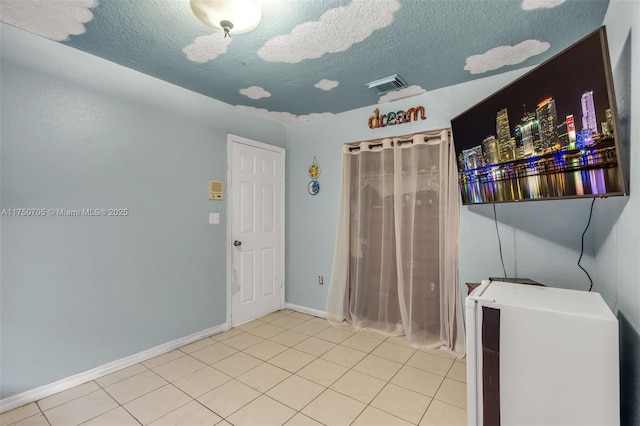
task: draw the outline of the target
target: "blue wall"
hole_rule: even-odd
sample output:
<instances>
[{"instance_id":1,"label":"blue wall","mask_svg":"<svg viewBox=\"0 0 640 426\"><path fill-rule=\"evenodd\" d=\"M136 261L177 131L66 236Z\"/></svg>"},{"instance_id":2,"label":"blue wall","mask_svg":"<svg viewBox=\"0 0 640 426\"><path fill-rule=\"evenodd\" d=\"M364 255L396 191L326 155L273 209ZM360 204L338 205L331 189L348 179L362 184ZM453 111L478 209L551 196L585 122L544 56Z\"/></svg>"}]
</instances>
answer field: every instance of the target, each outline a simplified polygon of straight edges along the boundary
<instances>
[{"instance_id":1,"label":"blue wall","mask_svg":"<svg viewBox=\"0 0 640 426\"><path fill-rule=\"evenodd\" d=\"M625 143L630 176L631 196L623 200L611 199L596 203L595 220L595 243L597 274L597 281L606 291L610 305L614 305L620 323L621 411L621 423L625 425L640 425L640 281L638 277L638 266L640 262L640 93L640 8L640 2L628 1L612 1L605 17L610 48L610 53L615 83L619 119Z\"/></svg>"},{"instance_id":2,"label":"blue wall","mask_svg":"<svg viewBox=\"0 0 640 426\"><path fill-rule=\"evenodd\" d=\"M287 213L287 302L324 310L328 281L322 286L317 285L317 275L330 276L341 178L341 147L343 143L449 127L450 119L519 76L525 69L435 91L389 104L376 105L305 123L288 126ZM640 81L640 1L611 1L604 24L607 28L618 107L630 176L632 196L596 200L592 224L585 236L585 252L581 263L594 279L594 291L601 293L620 321L621 411L622 425L640 425L640 283L637 272L640 261L640 201L638 184L640 171L640 125L631 118L640 115L640 98L637 94ZM507 275L530 278L552 286L585 290L589 289L589 280L577 264L581 247L581 237L589 217L590 199L500 204L496 208ZM460 284L478 281L489 276L502 276L492 205L462 207L460 221ZM428 117L427 121L374 130L368 129L367 120L376 106L385 112L403 109L424 104ZM307 169L315 155L322 168L320 194L312 198L306 191Z\"/></svg>"},{"instance_id":3,"label":"blue wall","mask_svg":"<svg viewBox=\"0 0 640 426\"><path fill-rule=\"evenodd\" d=\"M226 133L233 133L287 148L287 218L286 301L323 311L331 269L341 175L341 145L348 142L450 127L449 119L524 73L523 69L385 104L377 105L286 127L64 46L0 24L2 72L0 76L1 208L129 208L127 218L2 218L0 222L2 266L1 319L2 397L21 392L225 322L226 202L207 201L207 179L226 179ZM631 122L632 112L640 113L639 96L631 97L631 87L639 88L640 4L632 1L612 1L606 17L621 121L629 136L632 197L597 200L583 263L595 279L595 286L621 318L623 418L625 424L639 424L638 391L640 387L640 290L636 270L640 260L640 199L634 190L640 168L640 126ZM590 199L497 205L498 220L507 273L562 287L586 289L589 281L576 264ZM502 274L491 206L461 207L460 284ZM366 121L377 106L384 112L425 105L428 120L371 131ZM322 169L320 194L314 198L307 193L308 169L315 155ZM207 225L208 212L221 212L221 225ZM325 286L317 285L317 275L325 276Z\"/></svg>"},{"instance_id":4,"label":"blue wall","mask_svg":"<svg viewBox=\"0 0 640 426\"><path fill-rule=\"evenodd\" d=\"M226 179L227 132L281 146L287 144L285 127L216 101L65 46L1 24L1 208L81 209L86 208L128 208L128 217L2 217L0 222L2 263L1 336L1 397L10 396L226 322L226 201L208 201L208 179ZM208 212L221 212L221 225L208 225Z\"/></svg>"},{"instance_id":5,"label":"blue wall","mask_svg":"<svg viewBox=\"0 0 640 426\"><path fill-rule=\"evenodd\" d=\"M450 127L450 119L529 70L523 69L430 92L404 100L372 106L288 127L287 212L287 302L324 310L326 288L317 285L317 275L330 276L335 233L341 172L341 147L343 143ZM589 280L577 264L581 248L581 237L588 220L591 199L562 200L499 204L496 208L507 276L527 277L552 286L585 290L589 288ZM502 276L492 205L462 206L461 213L460 263L460 283L473 282L491 276ZM639 203L633 196L596 201L593 222L585 236L585 249L582 264L595 280L594 291L600 291L613 309L615 301L615 291L601 275L601 258L607 257L596 243L594 233L602 240L602 228L610 219L607 212L598 213L609 205L618 210ZM418 105L425 105L428 120L372 130L366 124L375 107L385 112L403 109ZM625 239L628 245L637 249L628 252L623 249L603 250L620 264L634 265L639 253L637 231L630 221ZM315 155L322 168L320 194L312 198L306 191L308 179L307 169ZM612 50L620 53L632 22L638 21L635 14L627 15L623 37L608 31ZM627 1L614 1L610 8L623 15L638 8L638 3ZM617 81L619 96L630 97L630 87ZM639 285L630 280L626 288L638 300ZM637 324L640 310L635 309L631 323ZM636 169L638 150L632 153ZM621 120L628 120L628 110L622 114Z\"/></svg>"},{"instance_id":6,"label":"blue wall","mask_svg":"<svg viewBox=\"0 0 640 426\"><path fill-rule=\"evenodd\" d=\"M313 121L288 127L287 212L287 302L324 310L327 285L321 287L317 283L317 275L330 276L332 260L341 173L341 145L347 142L391 136L449 127L451 118L527 71L520 70L439 90L396 102L376 105ZM555 201L503 204L496 206L506 269L509 276L527 277L545 283L561 287L587 289L589 284L587 278L577 265L580 248L580 238L588 219L590 200ZM492 205L461 207L460 268L460 283L475 282L490 276L502 276ZM404 110L416 105L425 105L428 120L371 130L366 122L376 106L382 111ZM305 190L308 180L307 169L315 155L322 169L320 194L312 198ZM587 248L581 264L595 273L593 250L593 227L586 235Z\"/></svg>"}]
</instances>

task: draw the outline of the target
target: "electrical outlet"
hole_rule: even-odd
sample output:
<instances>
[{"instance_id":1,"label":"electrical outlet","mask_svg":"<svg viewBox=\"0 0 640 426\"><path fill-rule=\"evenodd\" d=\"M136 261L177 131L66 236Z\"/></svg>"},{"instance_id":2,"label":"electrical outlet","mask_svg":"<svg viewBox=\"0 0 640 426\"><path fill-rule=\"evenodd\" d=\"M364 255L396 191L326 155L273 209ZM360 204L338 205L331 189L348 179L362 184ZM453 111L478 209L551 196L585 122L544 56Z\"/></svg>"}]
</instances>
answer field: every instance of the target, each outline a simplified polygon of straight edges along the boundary
<instances>
[{"instance_id":1,"label":"electrical outlet","mask_svg":"<svg viewBox=\"0 0 640 426\"><path fill-rule=\"evenodd\" d=\"M321 275L319 276L318 277L318 283L319 285L323 285L323 276Z\"/></svg>"}]
</instances>

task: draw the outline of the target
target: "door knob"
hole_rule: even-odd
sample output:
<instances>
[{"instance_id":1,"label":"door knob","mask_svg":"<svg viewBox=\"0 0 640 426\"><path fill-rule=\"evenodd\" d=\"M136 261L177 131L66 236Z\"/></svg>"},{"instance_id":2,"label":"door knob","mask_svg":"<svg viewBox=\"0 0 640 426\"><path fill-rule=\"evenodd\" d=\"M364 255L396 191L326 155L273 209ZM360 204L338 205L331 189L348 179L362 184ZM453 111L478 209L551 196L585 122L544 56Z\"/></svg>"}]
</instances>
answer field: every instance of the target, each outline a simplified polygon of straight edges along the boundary
<instances>
[{"instance_id":1,"label":"door knob","mask_svg":"<svg viewBox=\"0 0 640 426\"><path fill-rule=\"evenodd\" d=\"M240 247L242 244L242 242L237 240L235 240L233 244L235 245L233 246Z\"/></svg>"}]
</instances>

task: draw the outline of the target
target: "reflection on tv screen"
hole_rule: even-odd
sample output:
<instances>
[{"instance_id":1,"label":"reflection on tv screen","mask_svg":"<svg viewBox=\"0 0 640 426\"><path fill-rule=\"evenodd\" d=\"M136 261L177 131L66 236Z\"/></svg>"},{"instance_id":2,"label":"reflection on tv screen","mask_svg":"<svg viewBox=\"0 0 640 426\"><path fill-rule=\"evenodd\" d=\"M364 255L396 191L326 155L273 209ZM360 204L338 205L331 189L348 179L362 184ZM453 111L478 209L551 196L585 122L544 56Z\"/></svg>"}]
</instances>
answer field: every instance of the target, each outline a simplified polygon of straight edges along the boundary
<instances>
[{"instance_id":1,"label":"reflection on tv screen","mask_svg":"<svg viewBox=\"0 0 640 426\"><path fill-rule=\"evenodd\" d=\"M459 183L463 204L488 203L527 200L622 195L627 192L622 170L617 135L617 117L604 26L598 30L501 90L452 120L452 126L459 173Z\"/></svg>"}]
</instances>

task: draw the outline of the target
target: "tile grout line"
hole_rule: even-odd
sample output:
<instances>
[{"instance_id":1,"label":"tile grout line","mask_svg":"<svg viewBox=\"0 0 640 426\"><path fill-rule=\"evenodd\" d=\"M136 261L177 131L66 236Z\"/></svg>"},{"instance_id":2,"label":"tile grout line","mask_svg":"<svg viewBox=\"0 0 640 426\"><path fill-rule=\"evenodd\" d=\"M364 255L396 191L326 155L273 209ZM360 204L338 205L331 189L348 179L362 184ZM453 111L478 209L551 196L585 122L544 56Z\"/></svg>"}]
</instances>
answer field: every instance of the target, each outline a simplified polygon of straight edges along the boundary
<instances>
[{"instance_id":1,"label":"tile grout line","mask_svg":"<svg viewBox=\"0 0 640 426\"><path fill-rule=\"evenodd\" d=\"M372 354L375 349L387 341L387 338L384 339L379 341L377 345L368 352L361 351L358 349L345 346L344 347L355 350L365 353L365 357L364 357L353 366L347 369L346 371L330 384L326 386L324 390L314 398L302 407L297 413L301 414L306 416L302 411L316 400L325 393L330 390L350 399L357 402L364 404L364 408L358 413L354 419L350 424L356 421L362 414L366 409L366 408L370 406L370 402L381 392L384 387L375 395L369 403L364 403L348 395L346 395L338 391L331 388L336 383L343 377L351 371L355 371L361 374L365 374L353 369L353 367L359 363L363 359L367 356ZM324 340L337 345L333 347L341 346L345 341L357 334L358 330L354 333L351 333L352 335L338 343L332 341ZM341 365L333 362L320 357L333 349L331 349L316 357L316 359L321 359L327 362L343 367L345 367ZM390 413L386 413L396 418L400 418ZM390 384L390 380L385 383L385 387L389 382ZM301 376L297 376L307 380L309 380ZM293 374L296 375L297 372ZM314 335L309 337L316 336ZM319 334L319 332L315 334Z\"/></svg>"},{"instance_id":2,"label":"tile grout line","mask_svg":"<svg viewBox=\"0 0 640 426\"><path fill-rule=\"evenodd\" d=\"M406 366L410 359L416 354L418 350L414 348L414 353L403 363L402 364L400 368L388 379L383 387L370 402L367 406L370 406L370 404L382 391L388 384L392 384L407 390L414 392L416 392L412 390L404 387L391 382L396 375L401 371L402 367ZM406 421L406 420L399 417L380 408L371 406L396 418ZM426 410L425 408L425 413L431 403L433 399L432 397L431 400L427 406ZM388 341L388 338L384 339L379 346L383 343ZM379 357L387 360L389 359L382 357L381 357ZM394 344L390 342L389 342L387 343ZM372 351L370 354L372 354L373 350ZM419 424L419 422L415 424ZM358 414L361 415L362 413ZM401 345L396 345L399 346ZM435 393L434 396L435 398ZM407 422L410 423L412 422Z\"/></svg>"},{"instance_id":3,"label":"tile grout line","mask_svg":"<svg viewBox=\"0 0 640 426\"><path fill-rule=\"evenodd\" d=\"M324 389L322 392L306 404L299 410L296 410L296 414L286 420L289 421L293 417L298 414L305 415L302 411L309 405L323 394L330 390L357 402L363 403L362 402L348 395L346 395L336 390L330 388L343 377L351 371L355 371L361 374L365 374L358 371L359 370L354 370L355 365L357 365L360 361L358 361L354 366L352 366ZM350 336L337 343L332 341L316 337L317 338L336 345L333 347L341 346L346 348L363 352L365 356L372 355L374 350L378 348L381 345L386 342L391 344L395 344L394 342L390 342L387 338L381 340L377 339L379 343L375 345L372 349L367 352L362 350L345 345L343 343L350 338L357 335L359 329ZM403 366L406 366L409 361L418 351L417 349L409 347L414 350L413 354L403 364L402 362L400 368L390 379L385 382L385 386L375 395L369 403L364 404L364 408L361 410L353 421L355 422L362 414L369 406L373 407L370 403L379 395L387 384L391 383L391 381L397 374ZM267 393L269 391L281 383L288 378L294 376L294 375L303 379L305 378L296 374L305 367L303 366L295 372L294 372L289 376L271 387L265 392L262 392L261 395L264 395L268 398L281 404L287 407L287 405L270 397ZM309 335L305 333L298 333L303 334L307 337L294 345L293 346L285 345L279 342L274 342L282 345L287 347L285 351L289 349L295 349L295 345L296 346L305 341L315 336L325 330L332 327L327 327L323 330L319 331L315 334ZM278 335L282 334L288 331L293 331L293 327L294 328L312 319L311 317L305 321L292 327L286 328L281 332L275 335L265 339L266 340L270 340L274 337ZM325 361L340 366L342 365L334 363L332 361L322 358L323 355L332 350L331 348L330 350L326 351L319 355L315 356L315 360L305 365L308 365L318 359L321 359ZM448 374L457 359L453 359L452 365L450 366L442 380L436 391L437 392L444 381L447 377L446 374ZM432 402L436 398L434 393L434 397L430 397L430 401L421 417L420 421L421 421ZM407 421L391 413L381 410L395 418L405 421ZM267 359L262 361L268 363L269 360L279 355L277 354ZM258 337L263 337L256 334L251 333L251 330L245 331L246 332ZM245 406L259 397L259 396L254 399L237 410L234 413L240 410ZM247 349L256 345L255 344L241 350L244 352ZM267 323L268 325L278 320L276 319ZM247 371L247 372L257 368L257 366ZM404 347L404 345L395 345L397 346ZM415 392L413 390L405 388L410 391ZM275 364L274 367L279 368ZM382 357L383 360L387 358ZM375 407L373 408L380 409ZM255 343L257 344L261 342ZM232 413L230 416L234 414Z\"/></svg>"},{"instance_id":4,"label":"tile grout line","mask_svg":"<svg viewBox=\"0 0 640 426\"><path fill-rule=\"evenodd\" d=\"M385 382L385 384L371 400L369 403L364 403L348 395L346 395L336 390L331 389L331 386L335 385L339 380L351 371L355 371L361 374L365 374L353 369L354 366L358 364L361 360L349 368L341 375L328 386L319 394L314 398L306 404L299 410L298 409L295 415L300 414L305 415L302 411L314 401L320 397L323 394L330 390L359 403L363 403L364 405L363 409L360 411L351 423L355 422L362 414L366 409L366 408L370 406L374 408L379 409L379 408L371 406L370 403L372 401L379 395L387 384L391 383L391 381L400 370L402 367L395 373L394 374L389 380ZM352 335L338 343L332 341L326 340L325 341L335 344L334 348L338 346L343 346L343 347L362 352L366 355L364 356L372 355L373 351L384 343L387 342L391 344L395 344L391 342L388 342L388 338L382 339L384 340L379 340L379 343L370 350L368 352L362 351L358 349L343 345L344 342L354 336L358 333L358 329L357 331L353 333L349 333ZM317 359L322 359L327 362L332 362L330 363L340 366L342 365L334 363L332 361L321 358L322 356L323 355L332 350L331 348L329 351L327 351L320 355L315 357L317 361ZM409 348L414 350L413 354L401 365L403 366L407 365L407 362L417 353L417 349L411 348ZM303 340L302 341L297 343L298 344L309 339L309 338L313 337L321 332L321 331L313 335L307 335L307 337ZM390 415L395 418L406 421L406 420L403 419L391 413L389 413L383 410L380 410ZM430 398L430 402L425 410L425 414L428 409L428 408L435 397L434 393L434 397ZM295 372L291 374L297 376L297 371L298 372L304 368L304 366L303 366ZM237 410L234 413L240 410L245 406L251 402L258 398L258 397L241 407ZM277 386L279 384L283 382L281 381L275 385L270 388L267 392ZM291 330L291 328L289 328L277 334L281 334L287 331ZM273 400L273 398L272 398L264 392L261 394L264 395ZM288 349L293 349L295 345L291 346L283 345L288 347ZM275 401L286 406L286 405L279 401L274 400ZM268 339L269 340L277 335L275 335ZM395 345L397 346L404 347L403 345ZM315 360L305 365L305 366L315 361ZM304 377L300 376L297 377L300 377L304 379ZM246 331L250 333L251 330ZM442 378L444 382L444 379L446 376ZM325 339L320 338L318 338L323 340ZM387 359L383 357L382 357L380 358ZM291 420L289 418L287 421ZM247 349L249 348L245 348L245 350ZM407 389L411 391L413 390ZM229 415L231 416L233 413ZM283 381L286 380L285 378ZM273 320L276 321L278 320ZM327 327L330 328L332 327ZM367 336L362 336L365 337ZM374 339L377 340L379 339ZM258 367L253 367L256 368ZM437 394L437 389L436 392ZM423 415L424 417L424 412Z\"/></svg>"},{"instance_id":5,"label":"tile grout line","mask_svg":"<svg viewBox=\"0 0 640 426\"><path fill-rule=\"evenodd\" d=\"M270 399L275 401L285 406L285 407L292 408L281 402L274 399L270 397L267 393L269 391L290 377L294 375L296 375L297 371L301 370L304 366L295 372L291 373L291 375L276 384L264 392L262 392L250 386L243 383L242 381L238 380L238 377L239 377L244 374L257 368L263 364L259 364L258 366L253 367L245 372L238 376L236 377L232 377L232 380L235 380L259 392L260 394L240 407L236 410L231 413L227 416L226 417L205 406L208 409L213 412L224 420L228 422L228 420L226 420L237 412L241 410L249 404L253 402L263 395ZM261 336L255 335L257 334L250 333L251 330L245 331L242 332L244 333L248 333L254 336L263 338L264 340L262 341L270 341L271 338L276 336L276 335L281 334L291 329L284 329L283 331L277 334L268 338L264 338ZM261 363L266 363L276 368L281 368L279 367L269 363L268 360L264 360L260 359ZM238 352L240 352L244 353L245 350L258 344L263 342L258 342L242 350ZM302 410L298 410L294 415L287 419L288 422L291 418L292 418L299 413L305 415L300 411ZM282 345L288 348L283 351L284 352L289 349L290 349L294 348L292 346ZM279 355L280 354L277 354L269 358L269 360ZM306 340L313 336L308 336L307 338L302 341ZM265 322L265 324L271 324L271 322ZM283 369L283 371L285 371L290 372L288 371ZM249 354L245 354L250 356L252 356ZM260 326L259 326L255 328L262 327ZM307 321L311 319L311 318L307 320L305 321ZM260 358L254 357L255 358L259 359ZM320 357L315 357L316 359ZM308 365L307 363L305 366ZM224 358L225 359L229 357Z\"/></svg>"},{"instance_id":6,"label":"tile grout line","mask_svg":"<svg viewBox=\"0 0 640 426\"><path fill-rule=\"evenodd\" d=\"M308 380L313 383L317 384L324 387L323 391L315 397L311 399L308 403L298 410L293 409L297 412L293 416L287 420L288 421L293 417L295 417L295 415L299 414L303 415L307 417L302 411L314 401L318 398L323 394L329 390L331 390L330 387L334 384L350 371L350 369L347 370L328 386L324 386L305 378L301 376L298 376L297 373L308 365L312 363L316 360L322 358L320 357L331 350L330 348L330 350L325 352L319 356L314 356L315 358L314 360L308 363L304 366L292 373L292 376L296 376L302 378L300 379ZM322 339L322 340L335 344L334 348L340 345L342 343L337 343ZM339 366L341 365L332 362L328 360L322 359L327 362L331 362L331 363ZM275 401L287 407L292 408L285 404L279 401ZM313 335L309 336L305 339L303 341L307 340L316 335ZM266 395L266 392L262 394L272 399L269 395ZM282 382L279 382L278 384L269 389L270 390ZM236 412L242 409L244 406L239 408ZM354 399L346 395L343 395L351 399ZM294 347L288 347L288 349L292 349ZM309 318L307 321L311 320L313 318ZM332 328L330 327L326 327L325 329ZM325 330L322 330L322 331L321 331L315 334L317 334L321 332ZM276 355L273 357L269 359L273 359ZM361 412L357 414L359 415L358 416L362 413ZM318 420L314 419L312 420L316 421ZM301 340L301 342L298 343L302 343L302 342ZM286 380L285 378L283 381ZM245 406L247 405L246 403Z\"/></svg>"},{"instance_id":7,"label":"tile grout line","mask_svg":"<svg viewBox=\"0 0 640 426\"><path fill-rule=\"evenodd\" d=\"M342 328L330 325L312 334L304 333L293 329L306 324L318 324L310 321L319 318L308 314L308 318L292 317L290 316L297 311L287 312L277 311L273 313L279 313L279 318L272 318L269 322L259 319L249 321L245 324L255 321L259 321L264 324L258 325L248 330L244 330L234 327L224 332L219 335L230 332L235 328L238 332L222 340L213 339L213 336L205 338L212 340L211 344L188 353L183 350L186 345L180 348L176 348L182 355L159 364L151 368L140 362L144 370L140 372L113 382L106 386L100 385L97 380L93 380L98 388L97 390L70 400L56 406L49 408L52 409L57 407L102 390L112 400L118 405L113 409L84 421L83 423L90 421L95 418L121 407L138 422L141 423L138 419L121 404L113 398L106 388L136 376L150 371L167 382L159 388L150 391L138 396L127 403L138 399L163 387L170 385L178 391L188 396L189 400L175 409L154 420L155 421L160 419L174 411L181 408L194 401L201 407L214 413L224 421L230 422L227 419L236 413L255 401L262 396L266 396L270 400L275 402L294 411L293 415L286 419L285 423L289 421L298 414L308 416L302 412L306 408L329 390L349 399L365 405L358 413L351 423L355 422L364 412L368 407L372 407L400 420L410 422L394 414L372 405L371 404L380 394L385 388L398 374L410 361L419 351L425 353L435 356L439 355L422 351L417 348L400 344L396 344L395 341L390 341L388 336L383 339L379 339L363 335L359 335L368 339L376 340L378 342L371 349L363 350L362 346L353 347L343 343L358 335L359 331L369 330L367 329L358 330L350 326L354 331L344 331L351 335L339 342L315 336L331 329L342 331ZM209 367L223 374L228 375L222 371L217 369L212 365L222 361L238 353L242 353L260 361L259 364L242 373L231 379L251 388L258 392L257 396L244 404L225 417L205 405L201 402L197 398L187 394L173 383L181 379L197 372L202 371ZM369 356L375 356L384 360L398 363L400 366L396 372L385 382L380 390L366 403L332 388L338 381L351 372L365 375L380 380L384 380L375 376L355 370L355 366ZM334 362L328 359L323 358L327 353L339 347L357 351L365 355L356 362L327 386L322 385L298 375L299 372L307 366L318 360L322 360L343 368L346 366ZM322 391L298 410L266 394L293 376L297 377L323 387ZM283 379L272 385L264 391L255 388L242 382L239 377L256 369L265 364L266 364L285 371L290 374ZM205 364L201 368L170 381L157 373L153 369L185 357L189 355L190 359ZM291 349L293 349L313 357L313 359L294 372L289 371L269 362L274 358ZM213 362L209 363L202 361L191 354L217 344L220 344L237 352L235 352ZM373 354L373 352L385 343L400 347L405 347L413 351L411 355L403 362ZM286 347L283 351L265 358L259 358L246 352L246 351L255 346L265 342L270 342ZM334 345L331 349L324 351L317 355L314 353L308 353L295 347L310 339L314 338ZM254 337L262 339L240 350L223 342L243 334L247 334ZM464 383L452 378L448 377L455 365L459 360L456 356L439 383L436 389L433 397L429 397L430 399L420 419L417 424L421 422L436 398L435 397L447 378L458 383ZM291 345L271 340L275 337L288 332L292 332L305 337ZM283 329L277 333L269 337L265 337L252 333L253 330L264 325L272 325ZM300 322L291 326L283 327L272 323L285 318L293 318L300 321ZM40 401L34 401L39 412L33 415L42 414L48 424L51 424L45 413L40 406ZM394 383L395 385L407 390L421 395L428 396ZM457 405L438 400L447 405L456 408L463 409ZM439 376L441 375L419 368L417 369L421 371ZM213 388L215 389L229 382L229 380ZM441 357L439 358L452 359L448 357ZM313 420L318 421L314 417Z\"/></svg>"}]
</instances>

